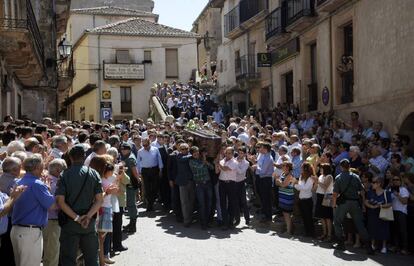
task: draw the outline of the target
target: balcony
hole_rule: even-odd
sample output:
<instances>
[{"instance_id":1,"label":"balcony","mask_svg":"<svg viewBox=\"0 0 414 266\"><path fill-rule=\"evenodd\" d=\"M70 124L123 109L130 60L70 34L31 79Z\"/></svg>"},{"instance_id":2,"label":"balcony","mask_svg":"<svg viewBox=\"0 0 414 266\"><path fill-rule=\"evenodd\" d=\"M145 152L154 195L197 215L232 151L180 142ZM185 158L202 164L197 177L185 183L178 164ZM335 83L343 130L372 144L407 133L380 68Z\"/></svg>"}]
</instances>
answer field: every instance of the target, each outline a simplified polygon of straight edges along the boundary
<instances>
[{"instance_id":1,"label":"balcony","mask_svg":"<svg viewBox=\"0 0 414 266\"><path fill-rule=\"evenodd\" d=\"M266 21L266 41L269 43L275 44L277 45L283 42L289 38L289 34L287 34L285 29L286 23L286 17L284 13L282 12L283 8L277 8L274 10L267 16Z\"/></svg>"},{"instance_id":2,"label":"balcony","mask_svg":"<svg viewBox=\"0 0 414 266\"><path fill-rule=\"evenodd\" d=\"M234 39L238 37L243 34L244 30L249 28L255 25L264 19L266 15L267 11L266 0L241 0L239 4L228 13L224 16L225 26L225 35L227 38Z\"/></svg>"},{"instance_id":3,"label":"balcony","mask_svg":"<svg viewBox=\"0 0 414 266\"><path fill-rule=\"evenodd\" d=\"M351 0L316 0L316 8L318 12L331 12L337 9L341 6L347 3L352 2Z\"/></svg>"},{"instance_id":4,"label":"balcony","mask_svg":"<svg viewBox=\"0 0 414 266\"><path fill-rule=\"evenodd\" d=\"M287 25L286 29L289 31L294 31L298 32L301 31L313 23L315 14L314 9L314 0L286 0L287 16L287 22L286 20Z\"/></svg>"},{"instance_id":5,"label":"balcony","mask_svg":"<svg viewBox=\"0 0 414 266\"><path fill-rule=\"evenodd\" d=\"M71 0L55 0L56 14L56 21L57 35L60 36L64 34L66 30L67 24L69 17L69 15Z\"/></svg>"},{"instance_id":6,"label":"balcony","mask_svg":"<svg viewBox=\"0 0 414 266\"><path fill-rule=\"evenodd\" d=\"M250 55L245 55L235 59L235 69L236 81L249 81L256 80L260 78L260 74L257 70L256 63L256 56L252 54L248 54Z\"/></svg>"},{"instance_id":7,"label":"balcony","mask_svg":"<svg viewBox=\"0 0 414 266\"><path fill-rule=\"evenodd\" d=\"M13 14L4 9L0 11L0 13L4 15L0 19L0 53L4 54L7 63L24 86L32 86L42 79L44 76L45 70L44 59L44 46L43 41L32 7L30 0L21 0L20 4L22 8ZM4 8L4 5L0 5L0 8Z\"/></svg>"}]
</instances>

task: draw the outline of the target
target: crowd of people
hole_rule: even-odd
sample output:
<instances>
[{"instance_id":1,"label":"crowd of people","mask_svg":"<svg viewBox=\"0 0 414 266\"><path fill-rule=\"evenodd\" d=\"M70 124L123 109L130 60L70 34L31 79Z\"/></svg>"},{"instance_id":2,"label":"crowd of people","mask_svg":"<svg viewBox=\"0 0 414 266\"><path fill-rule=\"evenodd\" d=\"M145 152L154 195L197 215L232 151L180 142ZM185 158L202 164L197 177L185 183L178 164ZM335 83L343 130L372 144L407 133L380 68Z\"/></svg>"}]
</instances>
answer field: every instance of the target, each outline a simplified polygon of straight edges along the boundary
<instances>
[{"instance_id":1,"label":"crowd of people","mask_svg":"<svg viewBox=\"0 0 414 266\"><path fill-rule=\"evenodd\" d=\"M271 111L250 109L247 115L233 116L228 104L218 107L210 93L192 82L186 85L177 82L160 84L157 95L170 113L165 122L155 123L152 119L102 123L87 121L63 121L58 123L47 117L40 123L16 120L8 115L0 127L2 144L0 151L2 173L0 177L0 254L4 265L74 265L80 257L88 265L105 265L115 263L111 255L128 249L122 242L122 234L136 234L138 215L137 204L143 204L149 214L160 208L186 227L199 225L203 231L215 226L230 231L240 224L243 216L246 226L269 225L274 222L283 222L287 238L298 233L323 241L335 243L334 247L343 250L348 245L356 248L364 246L371 255L377 250L382 253L393 252L408 254L412 251L414 240L414 158L409 148L410 140L407 136L396 135L390 136L382 127L381 122L360 122L358 113L353 111L349 122L344 122L330 113L301 114L295 106L279 104ZM213 132L223 140L215 157L204 143L197 143L188 131L200 130ZM298 219L303 225L303 233L298 224Z\"/></svg>"}]
</instances>

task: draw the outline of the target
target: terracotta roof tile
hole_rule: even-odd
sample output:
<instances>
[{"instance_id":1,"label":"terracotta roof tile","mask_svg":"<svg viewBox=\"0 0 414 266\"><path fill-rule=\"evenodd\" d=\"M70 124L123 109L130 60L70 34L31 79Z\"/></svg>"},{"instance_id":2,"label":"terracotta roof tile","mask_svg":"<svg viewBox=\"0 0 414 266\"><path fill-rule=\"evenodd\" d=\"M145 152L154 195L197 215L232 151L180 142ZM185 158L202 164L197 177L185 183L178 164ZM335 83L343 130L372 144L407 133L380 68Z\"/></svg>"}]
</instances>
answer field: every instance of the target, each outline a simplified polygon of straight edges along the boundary
<instances>
[{"instance_id":1,"label":"terracotta roof tile","mask_svg":"<svg viewBox=\"0 0 414 266\"><path fill-rule=\"evenodd\" d=\"M103 26L97 27L93 29L86 30L86 32L93 33L98 33L118 35L141 36L167 37L197 38L199 35L195 33L182 30L163 25L156 23L144 20L137 18L131 18Z\"/></svg>"}]
</instances>

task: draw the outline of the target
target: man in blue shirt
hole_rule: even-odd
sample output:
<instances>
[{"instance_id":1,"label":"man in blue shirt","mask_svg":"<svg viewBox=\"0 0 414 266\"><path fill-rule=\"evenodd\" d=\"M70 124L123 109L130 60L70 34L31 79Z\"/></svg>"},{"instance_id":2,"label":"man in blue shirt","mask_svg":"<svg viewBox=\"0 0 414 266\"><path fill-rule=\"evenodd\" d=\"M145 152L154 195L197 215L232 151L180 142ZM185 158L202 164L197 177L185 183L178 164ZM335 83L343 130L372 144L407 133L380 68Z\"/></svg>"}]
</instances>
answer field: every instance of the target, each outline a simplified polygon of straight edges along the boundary
<instances>
[{"instance_id":1,"label":"man in blue shirt","mask_svg":"<svg viewBox=\"0 0 414 266\"><path fill-rule=\"evenodd\" d=\"M140 173L143 179L144 183L145 196L147 203L147 211L153 211L153 205L155 201L156 197L158 193L160 176L162 175L163 164L161 156L158 148L151 146L150 140L148 138L142 140L143 147L138 152L138 156L137 161Z\"/></svg>"},{"instance_id":2,"label":"man in blue shirt","mask_svg":"<svg viewBox=\"0 0 414 266\"><path fill-rule=\"evenodd\" d=\"M260 154L258 158L257 162L253 167L257 176L256 179L257 188L261 203L262 210L261 210L264 217L261 221L262 223L266 223L271 221L272 217L272 206L271 202L272 184L272 175L274 171L274 162L271 156L271 145L268 143L262 143L260 147Z\"/></svg>"},{"instance_id":3,"label":"man in blue shirt","mask_svg":"<svg viewBox=\"0 0 414 266\"><path fill-rule=\"evenodd\" d=\"M16 265L40 265L42 256L42 229L47 225L48 217L47 219L48 210L55 202L54 196L50 192L48 186L39 179L42 175L43 169L43 161L41 155L36 154L24 159L23 166L26 173L23 178L17 181L17 185L27 186L26 190L16 202L12 215L12 225L11 238L15 257Z\"/></svg>"},{"instance_id":4,"label":"man in blue shirt","mask_svg":"<svg viewBox=\"0 0 414 266\"><path fill-rule=\"evenodd\" d=\"M333 164L335 167L335 176L339 175L342 171L342 169L340 166L340 162L345 159L350 159L349 154L349 149L350 145L348 143L342 142L339 146L339 153L333 160Z\"/></svg>"},{"instance_id":5,"label":"man in blue shirt","mask_svg":"<svg viewBox=\"0 0 414 266\"><path fill-rule=\"evenodd\" d=\"M296 148L293 148L291 152L293 169L292 172L293 177L295 177L298 181L299 177L300 179L302 162L301 155L301 151L299 148L295 147Z\"/></svg>"}]
</instances>

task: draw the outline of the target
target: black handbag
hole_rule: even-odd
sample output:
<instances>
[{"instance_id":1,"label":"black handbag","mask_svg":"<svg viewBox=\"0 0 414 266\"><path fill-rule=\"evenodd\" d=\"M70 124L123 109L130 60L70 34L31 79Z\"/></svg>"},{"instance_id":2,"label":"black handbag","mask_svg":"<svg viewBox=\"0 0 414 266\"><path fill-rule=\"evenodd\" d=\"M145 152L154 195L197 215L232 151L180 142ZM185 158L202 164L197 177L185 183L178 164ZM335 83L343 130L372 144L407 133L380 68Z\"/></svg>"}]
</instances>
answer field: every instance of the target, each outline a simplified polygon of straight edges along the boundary
<instances>
[{"instance_id":1,"label":"black handbag","mask_svg":"<svg viewBox=\"0 0 414 266\"><path fill-rule=\"evenodd\" d=\"M58 212L58 223L60 227L61 227L67 224L70 219L70 218L64 211L60 210ZM76 204L83 190L87 180L89 176L89 172L90 170L89 167L86 175L87 176L85 176L83 184L74 201L71 205L67 201L66 203L71 207ZM63 183L63 180L62 181Z\"/></svg>"}]
</instances>

